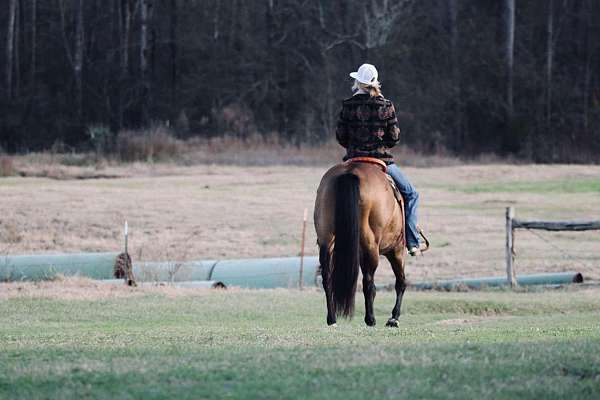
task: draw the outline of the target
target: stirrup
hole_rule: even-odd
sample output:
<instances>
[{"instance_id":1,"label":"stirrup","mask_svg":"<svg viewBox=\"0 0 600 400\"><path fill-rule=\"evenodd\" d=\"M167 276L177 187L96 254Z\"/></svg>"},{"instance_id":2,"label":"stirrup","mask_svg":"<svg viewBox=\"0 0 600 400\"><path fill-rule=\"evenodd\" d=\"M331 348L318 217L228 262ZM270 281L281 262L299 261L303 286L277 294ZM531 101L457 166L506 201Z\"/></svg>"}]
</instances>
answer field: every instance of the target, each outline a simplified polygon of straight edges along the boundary
<instances>
[{"instance_id":1,"label":"stirrup","mask_svg":"<svg viewBox=\"0 0 600 400\"><path fill-rule=\"evenodd\" d=\"M430 249L430 243L428 239L425 235L424 232L420 226L417 226L417 228L418 232L423 239L425 243L420 245L419 248L420 252L422 253Z\"/></svg>"},{"instance_id":2,"label":"stirrup","mask_svg":"<svg viewBox=\"0 0 600 400\"><path fill-rule=\"evenodd\" d=\"M417 230L419 234L423 239L425 243L423 244L419 244L419 247L415 246L407 249L409 255L414 257L415 256L419 256L421 255L430 248L430 243L428 239L425 235L423 229L418 226L417 225Z\"/></svg>"}]
</instances>

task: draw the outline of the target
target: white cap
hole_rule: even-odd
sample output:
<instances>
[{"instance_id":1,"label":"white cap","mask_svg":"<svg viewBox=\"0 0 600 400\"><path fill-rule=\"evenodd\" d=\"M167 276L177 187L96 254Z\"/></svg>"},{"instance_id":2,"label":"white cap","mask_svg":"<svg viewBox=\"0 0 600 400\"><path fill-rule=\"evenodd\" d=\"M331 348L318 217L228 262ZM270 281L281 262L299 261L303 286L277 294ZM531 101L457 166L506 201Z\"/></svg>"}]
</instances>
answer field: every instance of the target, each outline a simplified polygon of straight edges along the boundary
<instances>
[{"instance_id":1,"label":"white cap","mask_svg":"<svg viewBox=\"0 0 600 400\"><path fill-rule=\"evenodd\" d=\"M352 72L348 75L356 80L361 83L369 85L369 84L373 84L378 82L378 72L374 65L364 63L360 66L357 72Z\"/></svg>"}]
</instances>

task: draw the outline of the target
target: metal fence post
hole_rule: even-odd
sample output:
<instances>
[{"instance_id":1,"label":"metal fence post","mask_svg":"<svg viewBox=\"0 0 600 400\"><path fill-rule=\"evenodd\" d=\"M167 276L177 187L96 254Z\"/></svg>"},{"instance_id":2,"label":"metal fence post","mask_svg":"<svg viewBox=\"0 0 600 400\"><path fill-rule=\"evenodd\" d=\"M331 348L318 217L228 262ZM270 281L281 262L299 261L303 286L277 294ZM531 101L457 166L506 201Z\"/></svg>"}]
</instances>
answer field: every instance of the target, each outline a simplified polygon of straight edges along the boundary
<instances>
[{"instance_id":1,"label":"metal fence post","mask_svg":"<svg viewBox=\"0 0 600 400\"><path fill-rule=\"evenodd\" d=\"M507 282L513 287L517 286L516 276L514 266L514 230L513 226L514 212L514 207L507 207L506 212L506 264Z\"/></svg>"},{"instance_id":2,"label":"metal fence post","mask_svg":"<svg viewBox=\"0 0 600 400\"><path fill-rule=\"evenodd\" d=\"M304 263L305 241L306 231L307 217L307 213L308 211L305 207L303 215L302 231L301 244L300 260L299 279L299 289L302 290L303 288L303 283Z\"/></svg>"}]
</instances>

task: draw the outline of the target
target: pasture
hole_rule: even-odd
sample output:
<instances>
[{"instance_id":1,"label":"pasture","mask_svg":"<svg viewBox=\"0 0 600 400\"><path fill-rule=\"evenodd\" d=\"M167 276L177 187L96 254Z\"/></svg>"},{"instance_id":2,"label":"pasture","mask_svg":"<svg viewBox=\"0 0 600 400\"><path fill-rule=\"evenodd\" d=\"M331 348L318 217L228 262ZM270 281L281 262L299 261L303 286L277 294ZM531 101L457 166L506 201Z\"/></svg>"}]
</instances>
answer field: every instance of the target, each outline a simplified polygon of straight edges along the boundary
<instances>
[{"instance_id":1,"label":"pasture","mask_svg":"<svg viewBox=\"0 0 600 400\"><path fill-rule=\"evenodd\" d=\"M600 397L600 290L596 286L511 291L497 290L457 293L407 291L399 330L384 327L393 303L393 293L380 290L374 303L378 327L364 327L362 293L357 293L357 314L352 321L339 321L337 329L326 327L323 292L316 290L240 290L214 291L158 287L130 288L98 284L85 279L72 278L51 283L0 283L0 398L7 398L325 398L595 398ZM299 255L302 212L307 207L311 217L315 191L326 166L191 166L134 164L97 170L67 166L53 178L0 178L0 254L84 251L120 251L123 220L129 220L131 253L134 260L188 260ZM600 219L600 166L470 165L403 169L421 192L421 223L432 240L433 249L420 259L409 258L406 272L409 281L504 274L504 209L513 205L518 217L526 219ZM599 280L600 238L598 231L545 233L517 232L516 273L579 271L588 279ZM378 283L392 282L390 267L383 262L375 277ZM309 217L307 254L316 255L315 234ZM71 179L97 175L101 179Z\"/></svg>"},{"instance_id":2,"label":"pasture","mask_svg":"<svg viewBox=\"0 0 600 400\"><path fill-rule=\"evenodd\" d=\"M306 254L317 255L316 239L312 221L312 212L316 189L327 165L304 167L291 165L254 167L210 165L185 167L165 164L133 164L96 171L92 168L56 167L53 175L62 179L16 177L0 179L0 255L69 251L117 251L121 249L123 223L127 218L130 228L130 252L136 261L186 260L295 256L300 252L301 223L304 207L309 209ZM412 281L505 274L504 231L505 206L515 206L517 218L526 219L600 219L600 166L534 165L468 165L430 168L403 168L420 192L420 222L432 241L432 250L419 260L408 259L407 278ZM519 231L516 238L516 273L556 272L578 270L587 278L600 279L600 231L555 233ZM388 283L394 278L386 261L374 276L378 283ZM89 177L97 174L114 179L64 179L70 177Z\"/></svg>"},{"instance_id":3,"label":"pasture","mask_svg":"<svg viewBox=\"0 0 600 400\"><path fill-rule=\"evenodd\" d=\"M99 285L87 280L70 279L64 282L0 285L0 399L37 398L60 399L77 398L112 399L207 398L322 399L407 398L473 399L552 398L587 399L600 397L600 290L588 288L510 293L502 291L453 293L407 291L400 328L384 328L394 298L390 292L379 292L374 306L379 325L368 329L362 322L362 299L358 296L357 316L351 321L341 321L336 328L326 327L323 294L315 290L217 291L161 288L141 289Z\"/></svg>"}]
</instances>

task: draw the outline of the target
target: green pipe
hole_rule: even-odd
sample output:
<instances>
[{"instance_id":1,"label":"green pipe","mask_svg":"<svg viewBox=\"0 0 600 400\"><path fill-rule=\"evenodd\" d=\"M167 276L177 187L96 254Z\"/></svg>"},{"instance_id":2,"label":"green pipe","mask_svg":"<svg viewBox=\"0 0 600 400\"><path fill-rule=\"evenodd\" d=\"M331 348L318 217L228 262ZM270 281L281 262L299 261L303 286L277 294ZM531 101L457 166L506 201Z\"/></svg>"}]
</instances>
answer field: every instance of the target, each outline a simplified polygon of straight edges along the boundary
<instances>
[{"instance_id":1,"label":"green pipe","mask_svg":"<svg viewBox=\"0 0 600 400\"><path fill-rule=\"evenodd\" d=\"M247 288L261 288L298 287L300 262L300 257L289 257L285 258L243 259L217 261L213 260L182 262L142 262L133 264L133 272L137 281L166 281L170 282L187 281L197 281L212 280L222 282L228 286L237 286ZM305 286L314 286L317 267L319 265L317 257L305 257L304 261L303 282Z\"/></svg>"},{"instance_id":2,"label":"green pipe","mask_svg":"<svg viewBox=\"0 0 600 400\"><path fill-rule=\"evenodd\" d=\"M445 280L434 282L422 282L409 285L417 289L440 289L451 290L463 286L470 288L479 289L485 287L496 287L508 285L506 277L483 277L481 278L473 278L463 279ZM574 283L582 283L584 279L581 273L575 272L564 272L562 273L553 273L526 275L517 276L517 284L522 286L533 285L558 285Z\"/></svg>"},{"instance_id":3,"label":"green pipe","mask_svg":"<svg viewBox=\"0 0 600 400\"><path fill-rule=\"evenodd\" d=\"M142 282L161 282L219 281L228 286L238 286L246 288L279 288L298 287L300 268L300 257L283 258L247 259L217 261L213 260L180 262L133 262L133 272L136 280ZM75 275L98 279L112 279L117 253L84 253L80 254L37 255L9 256L0 258L0 281L38 280L54 278L58 275L71 276ZM304 257L303 286L314 286L318 264L318 257Z\"/></svg>"},{"instance_id":4,"label":"green pipe","mask_svg":"<svg viewBox=\"0 0 600 400\"><path fill-rule=\"evenodd\" d=\"M298 287L300 262L300 257L283 258L247 259L217 261L213 260L182 262L155 262L133 263L134 275L137 280L155 282L159 281L178 282L217 281L227 286L238 286L246 288L259 288ZM69 276L83 276L95 279L113 279L114 267L118 253L76 253L72 254L8 256L0 257L0 281L40 280L53 278L58 275ZM420 282L410 286L419 289L428 289L439 288L448 290L462 286L471 288L494 287L507 285L506 277L485 277L479 278L445 280L434 282ZM583 282L583 274L575 272L523 275L517 277L517 285L557 285ZM319 263L317 257L304 257L303 286L314 286Z\"/></svg>"},{"instance_id":5,"label":"green pipe","mask_svg":"<svg viewBox=\"0 0 600 400\"><path fill-rule=\"evenodd\" d=\"M214 280L222 282L228 286L237 286L245 288L298 288L300 267L300 257L288 257L285 258L245 259L220 261L215 264L211 274L209 275L208 280ZM303 272L303 282L304 286L314 286L317 270L319 264L318 257L304 257Z\"/></svg>"},{"instance_id":6,"label":"green pipe","mask_svg":"<svg viewBox=\"0 0 600 400\"><path fill-rule=\"evenodd\" d=\"M180 281L202 281L209 280L210 271L217 261L213 260L208 260L204 261L174 262L133 262L133 272L134 276L137 281L167 281L171 282Z\"/></svg>"},{"instance_id":7,"label":"green pipe","mask_svg":"<svg viewBox=\"0 0 600 400\"><path fill-rule=\"evenodd\" d=\"M42 280L55 278L57 275L70 276L78 275L96 279L108 279L113 278L115 262L119 253L76 253L74 254L36 255L4 256L0 257L0 281Z\"/></svg>"}]
</instances>

